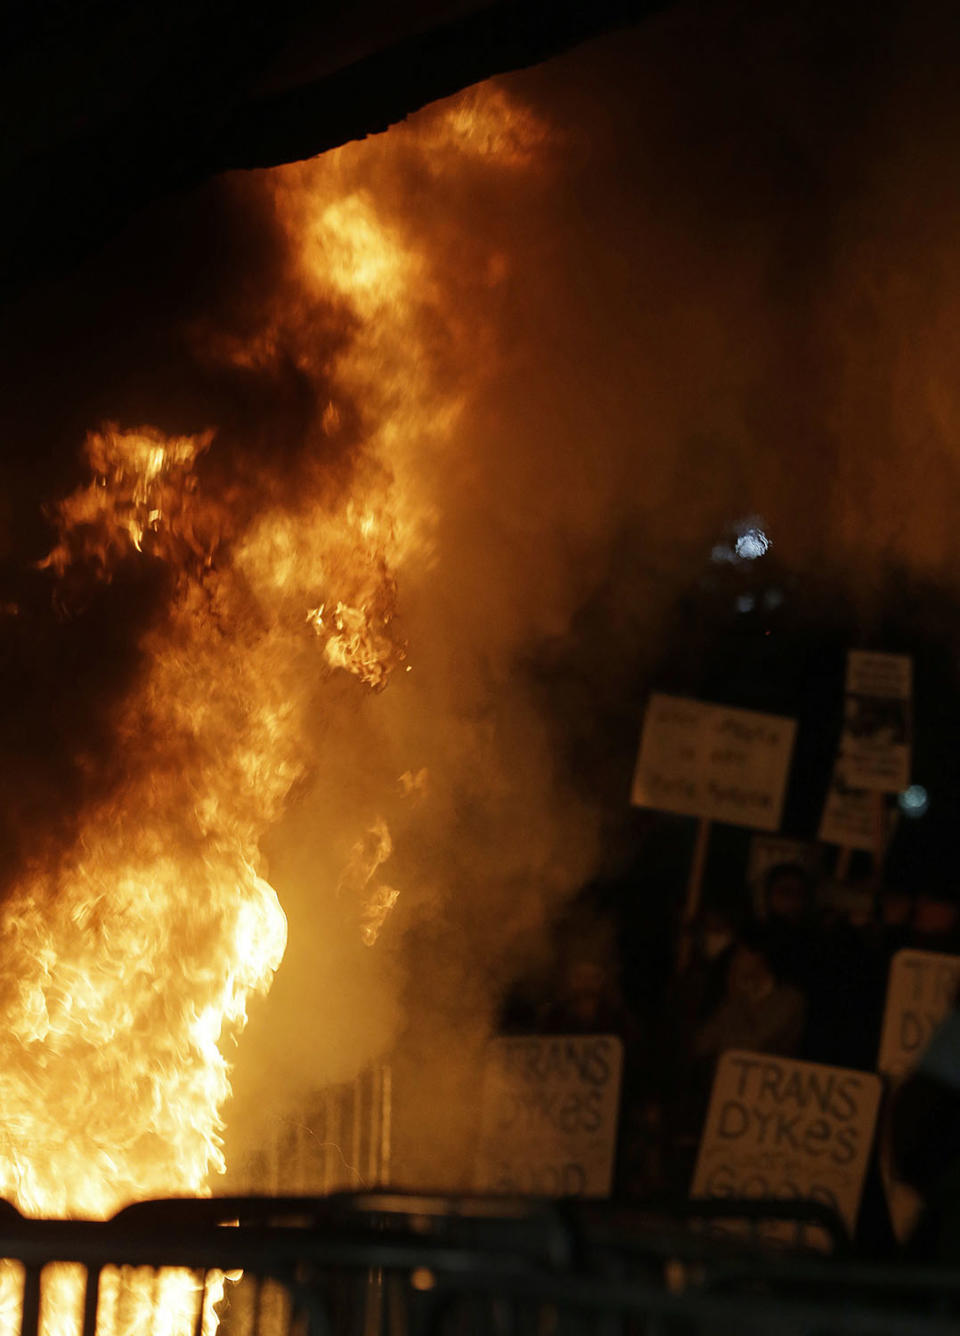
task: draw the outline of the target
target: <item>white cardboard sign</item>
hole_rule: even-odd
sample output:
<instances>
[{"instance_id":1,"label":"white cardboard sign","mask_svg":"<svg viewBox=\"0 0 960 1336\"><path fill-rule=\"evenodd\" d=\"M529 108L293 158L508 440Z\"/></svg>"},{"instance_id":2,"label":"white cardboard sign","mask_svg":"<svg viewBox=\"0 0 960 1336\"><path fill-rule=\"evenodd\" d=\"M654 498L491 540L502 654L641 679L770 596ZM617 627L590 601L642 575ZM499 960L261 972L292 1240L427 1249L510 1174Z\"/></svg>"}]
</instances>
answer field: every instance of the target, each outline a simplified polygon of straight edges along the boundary
<instances>
[{"instance_id":1,"label":"white cardboard sign","mask_svg":"<svg viewBox=\"0 0 960 1336\"><path fill-rule=\"evenodd\" d=\"M796 728L794 719L655 693L648 703L631 797L632 804L772 832L779 828Z\"/></svg>"},{"instance_id":2,"label":"white cardboard sign","mask_svg":"<svg viewBox=\"0 0 960 1336\"><path fill-rule=\"evenodd\" d=\"M960 957L919 950L905 949L896 953L891 961L877 1069L888 1076L902 1077L914 1068L929 1043L934 1031L948 1013L960 986Z\"/></svg>"},{"instance_id":3,"label":"white cardboard sign","mask_svg":"<svg viewBox=\"0 0 960 1336\"><path fill-rule=\"evenodd\" d=\"M922 1056L937 1028L947 1015L960 985L960 957L905 948L896 953L891 961L877 1069L892 1079L894 1088L912 1071ZM894 1234L903 1243L914 1229L922 1207L921 1199L910 1187L895 1176L890 1146L885 1146L881 1161L881 1168Z\"/></svg>"},{"instance_id":4,"label":"white cardboard sign","mask_svg":"<svg viewBox=\"0 0 960 1336\"><path fill-rule=\"evenodd\" d=\"M839 750L839 765L845 782L850 788L884 792L900 792L910 783L911 734L912 661L908 655L851 651L847 655L846 691L843 728Z\"/></svg>"},{"instance_id":5,"label":"white cardboard sign","mask_svg":"<svg viewBox=\"0 0 960 1336\"><path fill-rule=\"evenodd\" d=\"M515 1195L605 1197L610 1195L615 1155L623 1058L622 1041L613 1035L532 1035L495 1039L488 1047L483 1082L481 1128L476 1167L477 1189L491 1193Z\"/></svg>"},{"instance_id":6,"label":"white cardboard sign","mask_svg":"<svg viewBox=\"0 0 960 1336\"><path fill-rule=\"evenodd\" d=\"M775 1198L783 1200L811 1200L833 1207L853 1235L881 1096L881 1080L873 1074L780 1057L736 1050L724 1053L718 1063L691 1190L693 1198Z\"/></svg>"}]
</instances>

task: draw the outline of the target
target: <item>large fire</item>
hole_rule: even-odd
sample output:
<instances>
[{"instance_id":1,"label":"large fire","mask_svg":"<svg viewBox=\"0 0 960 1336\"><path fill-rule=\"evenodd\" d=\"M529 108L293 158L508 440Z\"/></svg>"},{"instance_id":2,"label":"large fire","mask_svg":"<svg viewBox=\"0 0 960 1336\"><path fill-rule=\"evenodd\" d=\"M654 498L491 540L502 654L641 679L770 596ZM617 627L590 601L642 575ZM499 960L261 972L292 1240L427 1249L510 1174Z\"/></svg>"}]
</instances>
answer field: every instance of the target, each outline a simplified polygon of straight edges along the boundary
<instances>
[{"instance_id":1,"label":"large fire","mask_svg":"<svg viewBox=\"0 0 960 1336\"><path fill-rule=\"evenodd\" d=\"M315 358L302 308L338 303L348 314L352 332L325 371L344 399L363 405L363 448L348 474L330 472L323 444L340 431L341 403L318 404L316 448L300 450L296 486L280 491L264 482L260 493L205 485L203 463L231 445L205 423L178 437L149 426L102 425L85 440L88 480L52 510L59 537L45 564L60 585L109 580L124 562L154 563L169 570L167 603L141 641L142 671L114 717L115 747L124 759L123 782L88 808L72 845L37 862L7 896L1 923L4 963L0 1019L0 1193L28 1214L105 1217L130 1200L169 1194L204 1194L223 1167L221 1110L230 1091L230 1049L245 1024L250 995L267 991L284 954L287 922L263 868L259 845L302 775L322 761L305 742L323 677L346 670L373 691L416 662L399 629L398 601L406 565L432 561L431 508L418 492L417 471L434 451L450 448L467 392L438 384L421 330L423 308L441 302L427 256L395 222L396 202L378 200L375 180L360 188L346 149L270 175L269 183L300 280L299 308L265 312L263 328L241 344L207 335L204 355L249 366L270 358L280 329L298 345L305 367ZM530 160L543 129L497 90L466 95L419 132L405 129L407 146L421 133L432 173L442 173L444 154L500 154L507 167ZM358 837L341 882L363 900L363 937L372 944L399 894L377 872L391 852L390 832L380 818ZM45 1304L47 1330L72 1329L64 1310Z\"/></svg>"}]
</instances>

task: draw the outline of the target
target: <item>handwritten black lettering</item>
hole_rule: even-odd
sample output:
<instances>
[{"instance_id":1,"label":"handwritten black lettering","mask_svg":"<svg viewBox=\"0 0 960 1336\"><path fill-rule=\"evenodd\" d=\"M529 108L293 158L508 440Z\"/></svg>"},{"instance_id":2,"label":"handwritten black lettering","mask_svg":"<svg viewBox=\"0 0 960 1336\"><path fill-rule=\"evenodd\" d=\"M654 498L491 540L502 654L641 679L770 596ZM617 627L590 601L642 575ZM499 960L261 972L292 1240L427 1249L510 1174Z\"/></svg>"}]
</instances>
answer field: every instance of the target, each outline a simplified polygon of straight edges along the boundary
<instances>
[{"instance_id":1,"label":"handwritten black lettering","mask_svg":"<svg viewBox=\"0 0 960 1336\"><path fill-rule=\"evenodd\" d=\"M798 1104L801 1108L805 1108L808 1100L808 1090L802 1073L798 1070L794 1070L787 1078L779 1094L779 1099L783 1101L792 1100Z\"/></svg>"},{"instance_id":2,"label":"handwritten black lettering","mask_svg":"<svg viewBox=\"0 0 960 1336\"><path fill-rule=\"evenodd\" d=\"M840 1121L847 1121L856 1115L858 1106L852 1092L860 1092L862 1085L860 1078L853 1076L849 1076L842 1079L838 1084L836 1093L837 1097L830 1109L831 1115Z\"/></svg>"},{"instance_id":3,"label":"handwritten black lettering","mask_svg":"<svg viewBox=\"0 0 960 1336\"><path fill-rule=\"evenodd\" d=\"M697 786L695 782L685 777L668 777L657 771L652 771L648 781L651 792L661 797L680 796L691 802L695 801L697 796Z\"/></svg>"},{"instance_id":4,"label":"handwritten black lettering","mask_svg":"<svg viewBox=\"0 0 960 1336\"><path fill-rule=\"evenodd\" d=\"M751 1111L756 1123L756 1139L758 1144L762 1146L766 1141L767 1130L774 1116L773 1111L769 1111L764 1113L758 1109L754 1109Z\"/></svg>"},{"instance_id":5,"label":"handwritten black lettering","mask_svg":"<svg viewBox=\"0 0 960 1336\"><path fill-rule=\"evenodd\" d=\"M706 1183L706 1195L710 1197L727 1197L733 1195L736 1190L736 1172L730 1164L719 1164L711 1172Z\"/></svg>"},{"instance_id":6,"label":"handwritten black lettering","mask_svg":"<svg viewBox=\"0 0 960 1336\"><path fill-rule=\"evenodd\" d=\"M711 799L718 803L731 804L735 806L766 810L772 808L772 797L770 793L759 790L749 789L733 784L721 786L711 779L707 786L707 791Z\"/></svg>"},{"instance_id":7,"label":"handwritten black lettering","mask_svg":"<svg viewBox=\"0 0 960 1336\"><path fill-rule=\"evenodd\" d=\"M748 759L748 753L731 747L718 748L711 752L710 757L711 763L722 765L744 765Z\"/></svg>"},{"instance_id":8,"label":"handwritten black lettering","mask_svg":"<svg viewBox=\"0 0 960 1336\"><path fill-rule=\"evenodd\" d=\"M810 1071L809 1076L809 1092L822 1113L827 1113L830 1109L832 1096L834 1091L834 1078L832 1074L828 1074L823 1078L817 1071Z\"/></svg>"},{"instance_id":9,"label":"handwritten black lettering","mask_svg":"<svg viewBox=\"0 0 960 1336\"><path fill-rule=\"evenodd\" d=\"M742 1099L746 1096L746 1087L750 1077L750 1073L761 1065L761 1060L738 1056L731 1056L729 1060L732 1065L739 1069L740 1074L737 1091L738 1097Z\"/></svg>"},{"instance_id":10,"label":"handwritten black lettering","mask_svg":"<svg viewBox=\"0 0 960 1336\"><path fill-rule=\"evenodd\" d=\"M902 1012L900 1019L900 1047L906 1053L914 1053L925 1047L928 1036L928 1030L919 1012L912 1010Z\"/></svg>"},{"instance_id":11,"label":"handwritten black lettering","mask_svg":"<svg viewBox=\"0 0 960 1336\"><path fill-rule=\"evenodd\" d=\"M798 1113L791 1118L782 1113L778 1113L776 1127L776 1142L778 1146L786 1142L792 1150L797 1151L801 1148L796 1136L796 1128L802 1114Z\"/></svg>"},{"instance_id":12,"label":"handwritten black lettering","mask_svg":"<svg viewBox=\"0 0 960 1336\"><path fill-rule=\"evenodd\" d=\"M938 1011L949 1009L953 1002L960 980L960 962L942 962L937 971L937 979L935 994Z\"/></svg>"},{"instance_id":13,"label":"handwritten black lettering","mask_svg":"<svg viewBox=\"0 0 960 1336\"><path fill-rule=\"evenodd\" d=\"M559 1106L556 1113L555 1124L560 1130L569 1135L574 1133L580 1129L582 1104L580 1094L568 1094Z\"/></svg>"},{"instance_id":14,"label":"handwritten black lettering","mask_svg":"<svg viewBox=\"0 0 960 1336\"><path fill-rule=\"evenodd\" d=\"M737 1101L731 1100L725 1103L721 1112L718 1125L718 1136L728 1139L735 1139L744 1136L750 1127L750 1116L746 1106Z\"/></svg>"},{"instance_id":15,"label":"handwritten black lettering","mask_svg":"<svg viewBox=\"0 0 960 1336\"><path fill-rule=\"evenodd\" d=\"M812 1200L820 1202L829 1207L836 1212L838 1212L838 1201L834 1192L824 1185L818 1184L813 1184L809 1191L809 1195Z\"/></svg>"},{"instance_id":16,"label":"handwritten black lettering","mask_svg":"<svg viewBox=\"0 0 960 1336\"><path fill-rule=\"evenodd\" d=\"M803 1149L807 1155L817 1158L824 1154L832 1135L832 1127L826 1118L820 1118L806 1125L803 1136Z\"/></svg>"},{"instance_id":17,"label":"handwritten black lettering","mask_svg":"<svg viewBox=\"0 0 960 1336\"><path fill-rule=\"evenodd\" d=\"M769 1095L773 1100L778 1102L780 1098L779 1090L783 1075L782 1069L777 1063L768 1062L763 1065L763 1075L758 1096L761 1100L765 1095Z\"/></svg>"},{"instance_id":18,"label":"handwritten black lettering","mask_svg":"<svg viewBox=\"0 0 960 1336\"><path fill-rule=\"evenodd\" d=\"M764 746L776 746L779 741L779 732L770 728L765 723L750 724L730 716L725 716L719 722L716 730L718 734L731 736L741 743L746 744L758 743Z\"/></svg>"},{"instance_id":19,"label":"handwritten black lettering","mask_svg":"<svg viewBox=\"0 0 960 1336\"><path fill-rule=\"evenodd\" d=\"M857 1141L858 1137L856 1128L847 1126L839 1129L835 1138L834 1149L831 1155L832 1161L838 1165L848 1165L857 1157Z\"/></svg>"}]
</instances>

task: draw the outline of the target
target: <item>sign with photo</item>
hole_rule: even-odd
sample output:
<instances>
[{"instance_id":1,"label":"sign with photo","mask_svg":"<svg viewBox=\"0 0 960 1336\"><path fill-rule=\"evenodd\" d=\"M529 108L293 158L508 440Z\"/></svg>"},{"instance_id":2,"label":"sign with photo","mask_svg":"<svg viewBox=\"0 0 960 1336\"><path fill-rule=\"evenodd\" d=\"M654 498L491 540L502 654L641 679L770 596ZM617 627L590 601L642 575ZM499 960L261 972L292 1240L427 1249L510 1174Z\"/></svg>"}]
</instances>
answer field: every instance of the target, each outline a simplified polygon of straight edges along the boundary
<instances>
[{"instance_id":1,"label":"sign with photo","mask_svg":"<svg viewBox=\"0 0 960 1336\"><path fill-rule=\"evenodd\" d=\"M631 798L635 805L767 831L779 829L796 728L794 719L655 693L648 703Z\"/></svg>"},{"instance_id":2,"label":"sign with photo","mask_svg":"<svg viewBox=\"0 0 960 1336\"><path fill-rule=\"evenodd\" d=\"M844 783L851 788L892 793L903 791L910 784L911 738L912 661L908 655L852 651L847 656L846 689L843 726L839 749L839 763Z\"/></svg>"},{"instance_id":3,"label":"sign with photo","mask_svg":"<svg viewBox=\"0 0 960 1336\"><path fill-rule=\"evenodd\" d=\"M850 787L843 778L842 764L839 760L835 765L822 814L818 837L823 842L855 850L875 852L878 841L878 827L877 798L875 793L865 789Z\"/></svg>"},{"instance_id":4,"label":"sign with photo","mask_svg":"<svg viewBox=\"0 0 960 1336\"><path fill-rule=\"evenodd\" d=\"M853 1236L875 1127L882 1087L879 1077L864 1072L740 1050L724 1053L718 1063L691 1190L692 1198L762 1198L818 1202L834 1209Z\"/></svg>"},{"instance_id":5,"label":"sign with photo","mask_svg":"<svg viewBox=\"0 0 960 1336\"><path fill-rule=\"evenodd\" d=\"M481 1126L476 1168L476 1184L478 1191L508 1195L607 1197L611 1192L616 1146L624 1046L614 1035L535 1035L498 1038L488 1046L482 1090Z\"/></svg>"},{"instance_id":6,"label":"sign with photo","mask_svg":"<svg viewBox=\"0 0 960 1336\"><path fill-rule=\"evenodd\" d=\"M809 842L778 836L756 834L750 838L747 872L747 882L751 891L756 912L762 916L764 909L764 881L771 869L784 865L796 866L803 870L813 883L820 872L819 850Z\"/></svg>"}]
</instances>

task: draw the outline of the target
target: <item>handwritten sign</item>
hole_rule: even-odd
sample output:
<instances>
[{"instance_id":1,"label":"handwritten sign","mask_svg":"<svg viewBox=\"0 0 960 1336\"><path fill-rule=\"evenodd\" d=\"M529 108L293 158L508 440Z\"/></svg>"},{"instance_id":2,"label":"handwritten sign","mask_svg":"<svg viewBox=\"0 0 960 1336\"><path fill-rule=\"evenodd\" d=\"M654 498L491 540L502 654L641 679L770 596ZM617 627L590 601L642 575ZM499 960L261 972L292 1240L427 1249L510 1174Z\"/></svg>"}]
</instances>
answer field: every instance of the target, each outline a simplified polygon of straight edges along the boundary
<instances>
[{"instance_id":1,"label":"handwritten sign","mask_svg":"<svg viewBox=\"0 0 960 1336\"><path fill-rule=\"evenodd\" d=\"M850 788L884 792L900 792L910 783L912 664L910 656L852 651L847 656L846 690L843 728L839 748L839 765L844 781Z\"/></svg>"},{"instance_id":2,"label":"handwritten sign","mask_svg":"<svg viewBox=\"0 0 960 1336\"><path fill-rule=\"evenodd\" d=\"M779 829L790 761L796 730L796 720L660 694L653 694L647 709L631 797L632 804L767 831Z\"/></svg>"},{"instance_id":3,"label":"handwritten sign","mask_svg":"<svg viewBox=\"0 0 960 1336\"><path fill-rule=\"evenodd\" d=\"M821 1202L835 1210L853 1235L881 1094L880 1078L863 1072L743 1051L729 1051L718 1063L691 1191L693 1198L772 1198Z\"/></svg>"},{"instance_id":4,"label":"handwritten sign","mask_svg":"<svg viewBox=\"0 0 960 1336\"><path fill-rule=\"evenodd\" d=\"M562 1035L499 1038L488 1046L483 1085L480 1143L477 1159L477 1188L483 1192L525 1195L603 1197L610 1195L615 1154L623 1057L622 1041L611 1035Z\"/></svg>"},{"instance_id":5,"label":"handwritten sign","mask_svg":"<svg viewBox=\"0 0 960 1336\"><path fill-rule=\"evenodd\" d=\"M890 1078L895 1088L917 1065L937 1028L949 1012L960 985L960 957L919 950L905 949L896 953L891 961L877 1069ZM891 1147L886 1145L881 1156L881 1172L895 1236L902 1242L910 1236L923 1204L915 1191L895 1176Z\"/></svg>"},{"instance_id":6,"label":"handwritten sign","mask_svg":"<svg viewBox=\"0 0 960 1336\"><path fill-rule=\"evenodd\" d=\"M960 985L960 957L919 950L905 949L896 953L891 961L877 1069L888 1076L903 1077L916 1066L937 1027L949 1012Z\"/></svg>"}]
</instances>

